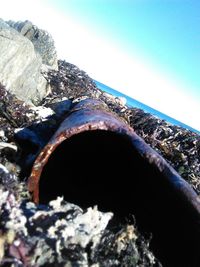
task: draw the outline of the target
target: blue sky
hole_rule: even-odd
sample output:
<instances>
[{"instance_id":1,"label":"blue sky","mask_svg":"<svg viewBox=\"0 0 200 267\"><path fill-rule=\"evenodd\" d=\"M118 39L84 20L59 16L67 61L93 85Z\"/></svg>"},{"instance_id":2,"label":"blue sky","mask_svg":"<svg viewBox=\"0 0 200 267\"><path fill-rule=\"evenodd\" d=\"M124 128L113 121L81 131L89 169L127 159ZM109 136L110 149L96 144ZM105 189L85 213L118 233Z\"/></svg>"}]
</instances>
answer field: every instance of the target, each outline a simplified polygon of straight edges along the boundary
<instances>
[{"instance_id":1,"label":"blue sky","mask_svg":"<svg viewBox=\"0 0 200 267\"><path fill-rule=\"evenodd\" d=\"M85 70L91 77L144 103L199 130L200 130L200 77L199 73L200 69L200 1L188 0L64 0L23 0L15 1L8 0L1 4L0 17L7 19L28 19L49 31L54 37L59 56Z\"/></svg>"},{"instance_id":2,"label":"blue sky","mask_svg":"<svg viewBox=\"0 0 200 267\"><path fill-rule=\"evenodd\" d=\"M105 38L117 42L121 47L125 48L127 52L131 54L135 52L153 63L176 78L186 83L191 86L191 91L200 95L200 15L200 1L196 0L136 0L74 0L70 1L60 0L60 7L63 13L70 9L71 14L79 21L96 31Z\"/></svg>"}]
</instances>

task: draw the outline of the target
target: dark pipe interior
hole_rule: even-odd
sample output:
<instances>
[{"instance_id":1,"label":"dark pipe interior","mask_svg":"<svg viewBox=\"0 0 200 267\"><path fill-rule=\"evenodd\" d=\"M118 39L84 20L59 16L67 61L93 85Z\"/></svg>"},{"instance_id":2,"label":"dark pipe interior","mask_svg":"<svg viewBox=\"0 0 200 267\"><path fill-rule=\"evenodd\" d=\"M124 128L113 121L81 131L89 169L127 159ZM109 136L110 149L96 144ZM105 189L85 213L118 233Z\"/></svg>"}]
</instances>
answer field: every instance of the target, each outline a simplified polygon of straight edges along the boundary
<instances>
[{"instance_id":1,"label":"dark pipe interior","mask_svg":"<svg viewBox=\"0 0 200 267\"><path fill-rule=\"evenodd\" d=\"M200 266L200 237L193 214L191 214L187 206L177 196L168 184L162 179L162 175L155 168L141 158L126 137L111 132L98 130L85 132L74 136L60 144L52 154L44 168L40 180L40 202L44 203L57 197L64 195L65 200L79 205L84 208L95 205L102 211L112 211L119 217L123 218L130 213L135 215L136 219L136 223L142 233L152 233L151 249L164 266L177 267L179 266L184 267Z\"/></svg>"}]
</instances>

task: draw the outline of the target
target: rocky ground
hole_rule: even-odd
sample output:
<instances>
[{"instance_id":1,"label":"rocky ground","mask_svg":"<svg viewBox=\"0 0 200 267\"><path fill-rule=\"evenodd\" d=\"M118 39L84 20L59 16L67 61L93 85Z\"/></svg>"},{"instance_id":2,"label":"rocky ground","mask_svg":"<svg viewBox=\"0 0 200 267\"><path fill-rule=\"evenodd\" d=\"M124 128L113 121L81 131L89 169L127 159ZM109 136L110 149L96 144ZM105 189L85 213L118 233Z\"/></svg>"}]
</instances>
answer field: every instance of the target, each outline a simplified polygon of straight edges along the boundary
<instances>
[{"instance_id":1,"label":"rocky ground","mask_svg":"<svg viewBox=\"0 0 200 267\"><path fill-rule=\"evenodd\" d=\"M36 107L29 106L5 90L4 86L0 86L0 123L1 127L0 136L0 158L1 196L0 203L1 207L0 222L1 235L0 244L0 252L1 266L109 266L161 266L148 248L149 242L142 237L137 230L137 224L131 223L109 227L107 225L113 214L100 212L95 207L84 210L59 198L51 202L46 206L37 206L30 201L30 197L26 187L26 181L32 164L38 152L47 142L59 124L69 111L73 103L88 97L99 98L107 104L108 108L129 122L136 132L140 136L163 156L193 187L198 194L200 190L199 167L200 139L199 135L182 128L171 125L166 122L135 108L128 108L122 100L99 90L91 78L77 67L64 61L59 61L59 71L53 70L44 74L53 91ZM43 126L38 127L40 121L44 122ZM86 236L86 232L91 233Z\"/></svg>"},{"instance_id":2,"label":"rocky ground","mask_svg":"<svg viewBox=\"0 0 200 267\"><path fill-rule=\"evenodd\" d=\"M120 99L115 99L97 89L92 79L75 66L64 61L59 61L59 71L52 70L44 75L52 88L52 92L37 107L26 104L7 91L4 87L0 85L0 123L1 127L0 136L0 170L1 194L0 203L1 207L0 220L0 266L94 266L161 266L149 249L149 238L144 238L138 231L134 220L116 225L109 226L109 222L114 215L110 213L103 213L94 206L84 210L59 198L46 205L36 206L31 200L26 184L30 169L38 152L48 141L73 104L87 97L100 98L111 108L116 112L128 109L121 104Z\"/></svg>"}]
</instances>

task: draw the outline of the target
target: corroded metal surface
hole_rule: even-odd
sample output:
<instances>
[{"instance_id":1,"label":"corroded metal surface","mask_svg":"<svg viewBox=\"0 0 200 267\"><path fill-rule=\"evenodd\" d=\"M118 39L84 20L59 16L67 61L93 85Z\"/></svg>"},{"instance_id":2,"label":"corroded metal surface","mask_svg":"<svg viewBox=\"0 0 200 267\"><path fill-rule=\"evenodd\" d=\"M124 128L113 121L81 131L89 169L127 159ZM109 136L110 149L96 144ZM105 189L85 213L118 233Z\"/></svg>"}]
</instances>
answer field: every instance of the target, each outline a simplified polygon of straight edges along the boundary
<instances>
[{"instance_id":1,"label":"corroded metal surface","mask_svg":"<svg viewBox=\"0 0 200 267\"><path fill-rule=\"evenodd\" d=\"M132 148L136 150L139 155L147 162L155 167L162 175L162 179L164 179L176 193L190 208L199 218L200 214L200 198L185 180L181 178L177 172L155 151L140 138L129 125L107 110L103 103L101 101L92 99L87 99L76 104L67 117L62 123L47 145L42 150L34 163L31 174L28 181L28 189L33 195L33 199L35 203L39 203L39 184L42 171L50 156L56 148L59 145L64 141L77 134L88 131L102 130L116 133L119 135L125 136L130 140Z\"/></svg>"}]
</instances>

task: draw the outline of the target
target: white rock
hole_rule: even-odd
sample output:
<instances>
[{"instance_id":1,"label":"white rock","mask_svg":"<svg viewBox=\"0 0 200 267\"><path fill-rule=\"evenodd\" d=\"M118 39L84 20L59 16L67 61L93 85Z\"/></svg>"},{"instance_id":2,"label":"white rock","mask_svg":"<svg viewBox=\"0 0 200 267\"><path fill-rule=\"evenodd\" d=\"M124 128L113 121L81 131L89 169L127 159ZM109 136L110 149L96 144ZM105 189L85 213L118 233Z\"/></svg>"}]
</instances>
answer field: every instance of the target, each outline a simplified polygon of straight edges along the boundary
<instances>
[{"instance_id":1,"label":"white rock","mask_svg":"<svg viewBox=\"0 0 200 267\"><path fill-rule=\"evenodd\" d=\"M3 166L0 162L0 169L2 169L4 173L7 173L8 175L9 172L5 166Z\"/></svg>"},{"instance_id":2,"label":"white rock","mask_svg":"<svg viewBox=\"0 0 200 267\"><path fill-rule=\"evenodd\" d=\"M110 219L112 218L113 214L111 213L103 213L97 210L96 206L95 208L88 208L87 212L79 215L75 218L74 219L72 223L69 223L70 231L67 230L67 227L63 232L63 237L66 241L67 243L78 244L82 247L84 248L92 241L94 247L99 243L102 233L105 229ZM72 227L74 228L74 235L71 234L73 234ZM70 240L69 237L69 233L70 235Z\"/></svg>"},{"instance_id":3,"label":"white rock","mask_svg":"<svg viewBox=\"0 0 200 267\"><path fill-rule=\"evenodd\" d=\"M122 106L125 106L127 101L125 97L116 97L115 99L118 104Z\"/></svg>"},{"instance_id":4,"label":"white rock","mask_svg":"<svg viewBox=\"0 0 200 267\"><path fill-rule=\"evenodd\" d=\"M14 94L20 99L28 103L36 103L42 99L46 94L47 81L41 74L42 59L35 51L34 47L31 41L26 38L11 27L0 18L0 78L0 82L5 86L7 90Z\"/></svg>"},{"instance_id":5,"label":"white rock","mask_svg":"<svg viewBox=\"0 0 200 267\"><path fill-rule=\"evenodd\" d=\"M2 130L0 130L0 137L3 138L5 137L5 132Z\"/></svg>"},{"instance_id":6,"label":"white rock","mask_svg":"<svg viewBox=\"0 0 200 267\"><path fill-rule=\"evenodd\" d=\"M7 147L12 149L16 151L17 151L17 146L9 143L4 142L0 142L0 150L6 148Z\"/></svg>"},{"instance_id":7,"label":"white rock","mask_svg":"<svg viewBox=\"0 0 200 267\"><path fill-rule=\"evenodd\" d=\"M37 106L39 107L33 107L31 108L36 114L38 118L39 119L43 119L41 120L48 118L46 117L50 116L54 114L54 112L51 108L47 108L42 106Z\"/></svg>"}]
</instances>

